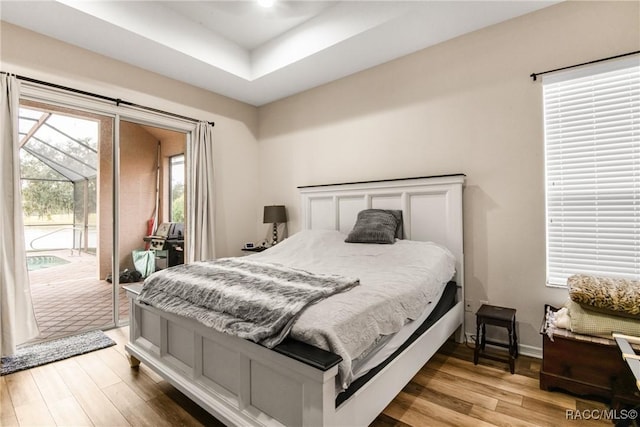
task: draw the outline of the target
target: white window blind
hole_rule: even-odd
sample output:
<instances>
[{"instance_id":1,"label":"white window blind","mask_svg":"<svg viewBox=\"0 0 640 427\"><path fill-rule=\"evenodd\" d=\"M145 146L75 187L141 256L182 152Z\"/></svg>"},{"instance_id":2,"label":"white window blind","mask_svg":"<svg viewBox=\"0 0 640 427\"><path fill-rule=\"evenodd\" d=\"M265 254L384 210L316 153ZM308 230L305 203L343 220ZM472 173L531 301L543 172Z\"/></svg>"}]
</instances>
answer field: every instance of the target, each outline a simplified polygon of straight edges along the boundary
<instances>
[{"instance_id":1,"label":"white window blind","mask_svg":"<svg viewBox=\"0 0 640 427\"><path fill-rule=\"evenodd\" d=\"M551 286L566 286L566 280L570 275L579 273L640 279L640 66L638 57L629 60L603 64L551 76L543 80L546 164L547 252L547 283Z\"/></svg>"}]
</instances>

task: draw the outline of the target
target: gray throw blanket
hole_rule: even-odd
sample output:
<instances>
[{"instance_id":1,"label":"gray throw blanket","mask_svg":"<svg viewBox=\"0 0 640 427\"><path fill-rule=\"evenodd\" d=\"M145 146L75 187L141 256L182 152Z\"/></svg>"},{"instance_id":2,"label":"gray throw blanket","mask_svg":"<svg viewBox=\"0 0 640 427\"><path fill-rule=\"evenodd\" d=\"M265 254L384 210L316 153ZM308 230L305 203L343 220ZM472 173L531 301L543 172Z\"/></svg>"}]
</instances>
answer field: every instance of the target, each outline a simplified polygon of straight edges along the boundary
<instances>
[{"instance_id":1,"label":"gray throw blanket","mask_svg":"<svg viewBox=\"0 0 640 427\"><path fill-rule=\"evenodd\" d=\"M358 285L358 279L329 275L320 275L280 265L253 261L242 258L227 258L176 266L154 273L146 279L138 301L168 312L194 319L215 330L259 343L269 348L276 346L286 337L296 319L304 308L320 300Z\"/></svg>"}]
</instances>

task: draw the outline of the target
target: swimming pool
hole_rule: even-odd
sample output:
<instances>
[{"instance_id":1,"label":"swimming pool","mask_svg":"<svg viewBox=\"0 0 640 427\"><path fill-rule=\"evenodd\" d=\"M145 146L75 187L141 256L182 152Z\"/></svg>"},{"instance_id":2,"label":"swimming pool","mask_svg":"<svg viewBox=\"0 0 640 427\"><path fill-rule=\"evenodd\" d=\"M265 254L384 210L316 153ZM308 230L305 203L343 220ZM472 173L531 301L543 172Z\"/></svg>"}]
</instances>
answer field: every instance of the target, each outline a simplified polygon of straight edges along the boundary
<instances>
[{"instance_id":1,"label":"swimming pool","mask_svg":"<svg viewBox=\"0 0 640 427\"><path fill-rule=\"evenodd\" d=\"M32 255L26 257L27 261L27 265L28 271L32 271L55 266L64 265L70 262L57 256L49 255Z\"/></svg>"}]
</instances>

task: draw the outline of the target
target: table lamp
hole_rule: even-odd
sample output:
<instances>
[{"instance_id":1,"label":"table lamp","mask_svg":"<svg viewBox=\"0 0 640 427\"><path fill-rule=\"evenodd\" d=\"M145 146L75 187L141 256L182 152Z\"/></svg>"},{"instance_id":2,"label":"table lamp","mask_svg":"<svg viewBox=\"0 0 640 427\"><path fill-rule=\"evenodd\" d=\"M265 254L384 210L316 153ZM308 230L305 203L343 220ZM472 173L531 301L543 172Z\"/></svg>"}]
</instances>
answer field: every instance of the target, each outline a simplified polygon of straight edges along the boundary
<instances>
[{"instance_id":1,"label":"table lamp","mask_svg":"<svg viewBox=\"0 0 640 427\"><path fill-rule=\"evenodd\" d=\"M277 225L279 223L285 223L287 220L286 210L284 205L274 205L270 206L264 206L263 223L273 223L273 236L272 245L278 244Z\"/></svg>"}]
</instances>

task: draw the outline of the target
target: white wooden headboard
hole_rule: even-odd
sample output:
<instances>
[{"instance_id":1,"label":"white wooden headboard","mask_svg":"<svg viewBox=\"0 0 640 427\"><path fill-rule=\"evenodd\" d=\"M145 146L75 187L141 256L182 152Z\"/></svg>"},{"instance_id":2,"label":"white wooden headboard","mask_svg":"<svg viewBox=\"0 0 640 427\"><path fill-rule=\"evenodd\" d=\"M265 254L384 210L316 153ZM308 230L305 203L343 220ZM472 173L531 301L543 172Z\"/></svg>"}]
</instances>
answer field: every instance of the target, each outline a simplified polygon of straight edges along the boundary
<instances>
[{"instance_id":1,"label":"white wooden headboard","mask_svg":"<svg viewBox=\"0 0 640 427\"><path fill-rule=\"evenodd\" d=\"M464 295L463 212L462 207L462 190L466 175L458 174L444 176L413 178L356 183L311 186L299 187L301 198L302 229L334 229L348 234L355 223L358 212L369 208L402 210L403 216L404 238L419 241L432 241L448 248L456 256L456 281L460 289L459 301L463 301Z\"/></svg>"}]
</instances>

